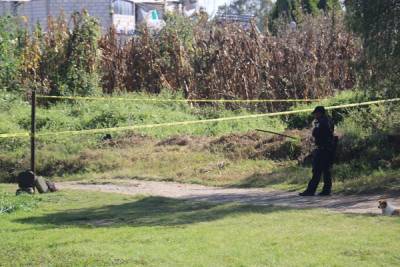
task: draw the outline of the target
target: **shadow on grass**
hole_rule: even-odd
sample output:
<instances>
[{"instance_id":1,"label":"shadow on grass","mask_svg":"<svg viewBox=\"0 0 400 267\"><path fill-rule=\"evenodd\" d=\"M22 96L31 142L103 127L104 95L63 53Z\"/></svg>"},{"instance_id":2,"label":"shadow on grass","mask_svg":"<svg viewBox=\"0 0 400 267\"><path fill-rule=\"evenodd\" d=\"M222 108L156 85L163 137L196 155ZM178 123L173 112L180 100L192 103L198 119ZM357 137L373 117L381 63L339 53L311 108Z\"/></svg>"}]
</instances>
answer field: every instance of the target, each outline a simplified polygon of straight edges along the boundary
<instances>
[{"instance_id":1,"label":"shadow on grass","mask_svg":"<svg viewBox=\"0 0 400 267\"><path fill-rule=\"evenodd\" d=\"M221 219L227 216L233 216L245 213L260 213L264 214L274 212L291 210L288 208L267 206L259 206L232 204L222 204L199 202L158 197L145 197L134 202L90 208L67 210L55 213L47 214L41 216L18 219L15 222L27 224L36 224L49 227L56 226L98 227L113 227L130 226L134 227L147 226L182 226L196 223L212 221Z\"/></svg>"},{"instance_id":2,"label":"shadow on grass","mask_svg":"<svg viewBox=\"0 0 400 267\"><path fill-rule=\"evenodd\" d=\"M271 186L281 184L291 184L295 186L302 186L306 185L311 176L311 169L309 168L298 166L291 166L289 167L284 167L270 173L263 173L265 174L256 173L252 175L229 186L229 187L234 188L259 188Z\"/></svg>"}]
</instances>

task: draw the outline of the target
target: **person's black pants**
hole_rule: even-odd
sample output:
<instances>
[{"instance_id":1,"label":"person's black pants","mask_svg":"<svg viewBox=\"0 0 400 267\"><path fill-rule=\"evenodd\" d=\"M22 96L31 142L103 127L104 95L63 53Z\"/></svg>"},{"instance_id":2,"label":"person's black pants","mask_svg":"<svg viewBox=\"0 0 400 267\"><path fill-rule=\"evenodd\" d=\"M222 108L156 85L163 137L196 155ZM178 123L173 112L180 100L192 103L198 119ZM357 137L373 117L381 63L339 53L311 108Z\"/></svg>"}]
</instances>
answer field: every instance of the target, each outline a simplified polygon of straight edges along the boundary
<instances>
[{"instance_id":1,"label":"person's black pants","mask_svg":"<svg viewBox=\"0 0 400 267\"><path fill-rule=\"evenodd\" d=\"M313 175L311 180L309 182L308 187L306 191L310 193L315 193L322 176L323 175L324 180L324 184L322 192L327 193L331 192L332 185L331 168L332 163L331 154L332 154L329 150L325 149L317 148L313 153L312 171Z\"/></svg>"}]
</instances>

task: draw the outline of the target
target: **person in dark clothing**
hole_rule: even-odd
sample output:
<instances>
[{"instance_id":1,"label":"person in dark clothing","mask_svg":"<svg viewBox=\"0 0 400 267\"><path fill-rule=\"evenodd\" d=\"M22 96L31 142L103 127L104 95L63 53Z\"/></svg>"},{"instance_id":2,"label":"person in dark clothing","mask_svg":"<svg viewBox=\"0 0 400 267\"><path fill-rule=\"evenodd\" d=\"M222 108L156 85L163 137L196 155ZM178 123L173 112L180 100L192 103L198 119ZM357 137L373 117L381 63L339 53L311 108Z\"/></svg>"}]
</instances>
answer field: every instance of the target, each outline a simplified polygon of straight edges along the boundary
<instances>
[{"instance_id":1,"label":"person in dark clothing","mask_svg":"<svg viewBox=\"0 0 400 267\"><path fill-rule=\"evenodd\" d=\"M331 175L331 170L334 154L334 126L326 114L325 108L323 106L319 106L314 109L313 114L315 119L314 124L314 128L312 134L313 138L314 137L316 148L313 153L312 172L312 178L309 183L307 189L303 192L298 195L303 196L314 196L316 191L322 175L324 179L324 184L323 189L319 195L322 196L329 196L331 193L332 182Z\"/></svg>"}]
</instances>

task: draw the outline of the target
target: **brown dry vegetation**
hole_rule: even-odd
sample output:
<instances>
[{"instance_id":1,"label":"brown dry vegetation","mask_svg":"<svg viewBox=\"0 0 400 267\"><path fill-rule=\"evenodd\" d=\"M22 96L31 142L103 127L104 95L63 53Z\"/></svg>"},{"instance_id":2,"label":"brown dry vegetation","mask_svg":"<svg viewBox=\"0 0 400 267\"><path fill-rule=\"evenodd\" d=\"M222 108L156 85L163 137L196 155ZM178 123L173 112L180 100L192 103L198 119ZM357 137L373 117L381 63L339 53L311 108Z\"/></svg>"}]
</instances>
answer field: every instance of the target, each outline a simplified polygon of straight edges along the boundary
<instances>
[{"instance_id":1,"label":"brown dry vegetation","mask_svg":"<svg viewBox=\"0 0 400 267\"><path fill-rule=\"evenodd\" d=\"M352 65L357 59L360 47L353 35L346 31L341 17L307 17L304 24L294 31L281 27L278 35L274 36L268 33L259 33L254 26L248 31L235 24L219 25L201 20L191 28L192 39L188 41L182 40L178 32L170 29L154 35L145 30L141 35L120 46L113 30L103 37L100 43L103 54L102 66L103 78L103 91L108 93L120 91L145 91L157 94L163 87L174 91L183 89L186 98L241 98L245 99L264 98L316 98L332 95L334 91L353 87L356 82L356 75Z\"/></svg>"},{"instance_id":2,"label":"brown dry vegetation","mask_svg":"<svg viewBox=\"0 0 400 267\"><path fill-rule=\"evenodd\" d=\"M265 170L271 170L274 162L285 162L290 165L294 162L302 163L305 157L309 154L313 147L308 137L308 131L290 130L285 133L300 137L298 141L291 141L284 137L249 132L244 134L229 134L217 138L185 135L175 136L160 141L143 135L131 135L118 139L105 140L96 150L84 150L72 160L78 162L77 167L82 170L89 169L105 171L127 169L136 169L129 171L157 177L161 175L162 179L175 178L187 179L194 178L212 180L218 176L218 180L224 179L231 180L241 180L245 174L249 175L256 171L263 171L256 164L271 166ZM50 161L47 165L56 167L57 171L50 170L46 175L58 175L68 170L58 164ZM244 168L244 173L240 172L234 173L234 168ZM247 168L247 164L255 165L255 169ZM71 174L80 172L74 170Z\"/></svg>"},{"instance_id":3,"label":"brown dry vegetation","mask_svg":"<svg viewBox=\"0 0 400 267\"><path fill-rule=\"evenodd\" d=\"M21 68L21 83L27 87L36 84L46 93L55 95L74 94L92 94L97 92L98 85L106 93L130 92L135 91L158 93L164 89L176 92L183 92L186 98L239 98L243 99L272 98L319 98L331 95L336 91L354 87L357 80L353 63L357 61L360 50L360 46L355 37L345 29L341 16L323 16L307 17L297 30L289 30L286 25L282 25L275 36L267 32L261 34L254 25L249 31L236 24L223 25L200 18L194 21L182 18L174 18L182 24L173 23L157 34L145 30L139 35L125 42L120 41L113 28L100 38L96 21L84 14L74 14L70 31L65 17L49 18L49 27L44 31L38 29L31 34L25 36Z\"/></svg>"},{"instance_id":4,"label":"brown dry vegetation","mask_svg":"<svg viewBox=\"0 0 400 267\"><path fill-rule=\"evenodd\" d=\"M98 86L99 60L100 51L98 44L100 37L99 25L96 19L89 16L87 12L83 11L82 13L75 13L71 15L70 24L62 13L58 18L48 17L47 21L48 27L43 30L38 24L33 32L29 32L27 24L24 28L19 29L21 33L19 37L19 42L22 48L17 83L21 88L28 89L36 88L41 93L55 95L87 95L96 94L99 90Z\"/></svg>"}]
</instances>

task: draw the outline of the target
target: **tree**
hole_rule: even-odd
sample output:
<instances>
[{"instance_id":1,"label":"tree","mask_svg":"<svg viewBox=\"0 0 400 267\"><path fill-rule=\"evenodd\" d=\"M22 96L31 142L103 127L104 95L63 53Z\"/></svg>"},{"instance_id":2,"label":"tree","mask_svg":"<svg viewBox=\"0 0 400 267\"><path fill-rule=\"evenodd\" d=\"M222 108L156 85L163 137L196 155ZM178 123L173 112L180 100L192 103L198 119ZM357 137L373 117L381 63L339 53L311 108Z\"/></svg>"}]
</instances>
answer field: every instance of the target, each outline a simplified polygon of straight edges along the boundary
<instances>
[{"instance_id":1,"label":"tree","mask_svg":"<svg viewBox=\"0 0 400 267\"><path fill-rule=\"evenodd\" d=\"M302 9L304 13L316 15L319 11L319 2L321 1L315 0L303 0L301 4L302 5Z\"/></svg>"},{"instance_id":2,"label":"tree","mask_svg":"<svg viewBox=\"0 0 400 267\"><path fill-rule=\"evenodd\" d=\"M300 1L298 0L277 0L274 6L271 16L272 19L277 19L280 17L285 17L289 20L293 20L297 21L299 18L300 13L301 15Z\"/></svg>"},{"instance_id":3,"label":"tree","mask_svg":"<svg viewBox=\"0 0 400 267\"><path fill-rule=\"evenodd\" d=\"M320 0L317 6L318 6L319 9L326 11L335 10L339 10L341 9L341 5L339 1L337 0Z\"/></svg>"},{"instance_id":4,"label":"tree","mask_svg":"<svg viewBox=\"0 0 400 267\"><path fill-rule=\"evenodd\" d=\"M368 87L371 86L388 95L400 95L400 91L397 87L400 83L400 1L396 0L347 0L345 3L347 12L346 13L347 20L349 25L353 31L359 34L363 42L363 58L361 65L363 72L363 78L364 86Z\"/></svg>"},{"instance_id":5,"label":"tree","mask_svg":"<svg viewBox=\"0 0 400 267\"><path fill-rule=\"evenodd\" d=\"M319 14L321 10L326 12L335 9L340 10L340 4L339 0L277 0L274 6L271 16L272 19L276 19L283 16L295 21L298 22L301 20L302 13L315 15Z\"/></svg>"}]
</instances>

